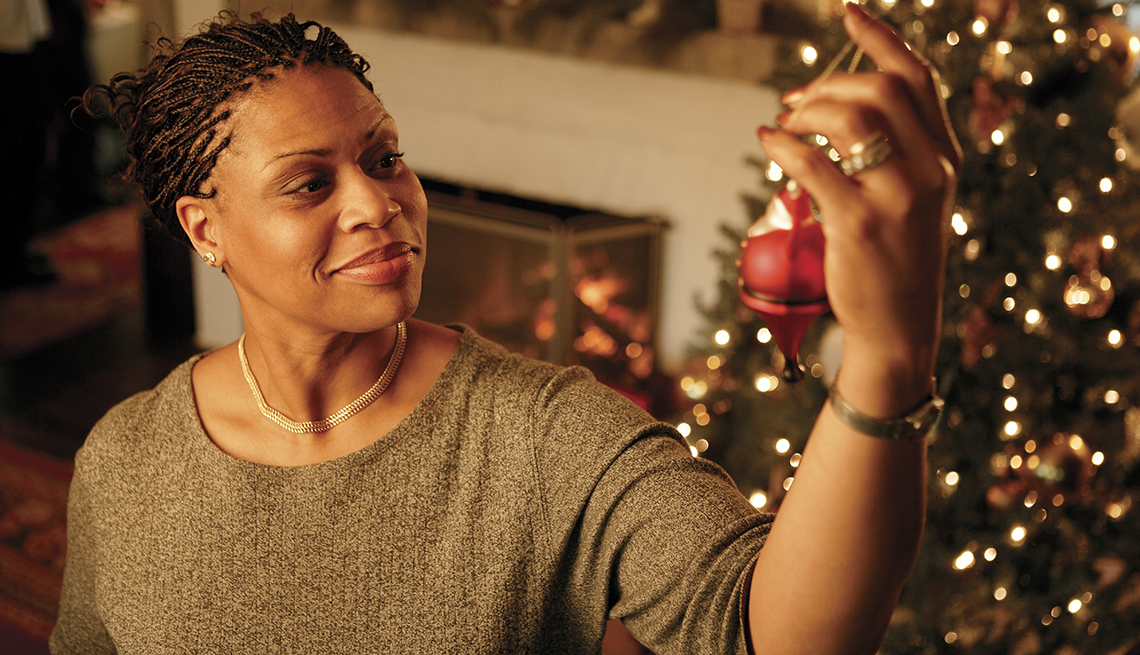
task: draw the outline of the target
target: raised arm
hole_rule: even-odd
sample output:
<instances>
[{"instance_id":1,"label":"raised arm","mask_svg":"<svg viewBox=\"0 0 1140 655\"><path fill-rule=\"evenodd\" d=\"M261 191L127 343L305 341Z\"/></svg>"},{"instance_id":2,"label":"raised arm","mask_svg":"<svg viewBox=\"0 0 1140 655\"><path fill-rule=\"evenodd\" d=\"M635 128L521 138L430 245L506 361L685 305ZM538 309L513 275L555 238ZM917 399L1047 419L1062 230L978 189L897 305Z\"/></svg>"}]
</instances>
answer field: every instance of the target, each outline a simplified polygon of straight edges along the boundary
<instances>
[{"instance_id":1,"label":"raised arm","mask_svg":"<svg viewBox=\"0 0 1140 655\"><path fill-rule=\"evenodd\" d=\"M848 5L843 22L850 36L881 67L881 72L834 76L812 87L787 93L783 101L795 109L779 116L780 130L760 128L761 140L770 157L809 192L821 210L827 242L825 263L829 300L844 333L843 359L835 389L853 411L871 419L891 420L903 417L930 398L939 332L948 218L961 152L948 124L935 73L884 24L868 16L858 5ZM875 653L917 552L924 517L925 447L922 439L896 440L868 436L840 419L831 400L819 415L795 478L756 565L750 594L749 625L756 654L774 653ZM842 154L884 135L892 151L882 163L848 175L795 135L822 133Z\"/></svg>"}]
</instances>

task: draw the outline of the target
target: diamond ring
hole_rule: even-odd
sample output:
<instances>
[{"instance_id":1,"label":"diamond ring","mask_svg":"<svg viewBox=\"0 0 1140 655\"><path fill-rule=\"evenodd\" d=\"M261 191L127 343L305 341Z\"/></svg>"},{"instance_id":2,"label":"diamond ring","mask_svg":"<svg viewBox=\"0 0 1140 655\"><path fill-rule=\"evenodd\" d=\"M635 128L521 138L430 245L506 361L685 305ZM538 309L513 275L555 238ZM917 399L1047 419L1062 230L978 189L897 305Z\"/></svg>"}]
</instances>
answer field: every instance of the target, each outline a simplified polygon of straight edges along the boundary
<instances>
[{"instance_id":1,"label":"diamond ring","mask_svg":"<svg viewBox=\"0 0 1140 655\"><path fill-rule=\"evenodd\" d=\"M844 174L850 176L882 164L889 156L893 150L886 136L880 132L876 132L870 137L852 146L847 156L842 157L839 161L839 166Z\"/></svg>"}]
</instances>

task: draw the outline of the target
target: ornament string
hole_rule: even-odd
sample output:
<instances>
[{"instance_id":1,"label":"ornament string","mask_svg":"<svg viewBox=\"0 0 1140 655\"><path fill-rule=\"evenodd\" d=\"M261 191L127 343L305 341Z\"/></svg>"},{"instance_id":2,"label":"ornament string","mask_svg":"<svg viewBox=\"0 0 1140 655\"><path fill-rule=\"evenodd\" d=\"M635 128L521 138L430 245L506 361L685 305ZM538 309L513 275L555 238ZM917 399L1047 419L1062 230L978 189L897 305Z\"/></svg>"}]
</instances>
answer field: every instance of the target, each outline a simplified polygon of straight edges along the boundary
<instances>
[{"instance_id":1,"label":"ornament string","mask_svg":"<svg viewBox=\"0 0 1140 655\"><path fill-rule=\"evenodd\" d=\"M794 107L787 124L793 124L800 114L807 98L812 90L831 76L846 57L855 49L854 54L846 72L850 74L854 73L861 61L864 51L862 45L856 48L854 42L848 41L836 56L835 55L819 76L809 83L803 97Z\"/></svg>"}]
</instances>

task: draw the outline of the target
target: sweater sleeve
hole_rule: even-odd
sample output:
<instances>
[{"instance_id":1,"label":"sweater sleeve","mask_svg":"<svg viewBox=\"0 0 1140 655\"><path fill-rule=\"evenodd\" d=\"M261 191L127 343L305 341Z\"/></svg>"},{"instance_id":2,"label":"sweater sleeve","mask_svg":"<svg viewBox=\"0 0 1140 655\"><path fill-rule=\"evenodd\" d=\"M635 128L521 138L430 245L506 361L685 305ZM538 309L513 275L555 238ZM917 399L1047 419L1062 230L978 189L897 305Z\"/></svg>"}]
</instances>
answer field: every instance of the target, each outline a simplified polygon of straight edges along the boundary
<instances>
[{"instance_id":1,"label":"sweater sleeve","mask_svg":"<svg viewBox=\"0 0 1140 655\"><path fill-rule=\"evenodd\" d=\"M678 433L670 426L656 422L625 399L598 384L583 369L567 369L554 376L540 395L534 428L542 445L538 459L542 492L554 533L561 535L569 594L587 604L591 595L604 594L607 617L621 619L636 638L656 653L747 653L743 601L754 562L766 536L772 517L753 508L722 469L706 459L694 458Z\"/></svg>"},{"instance_id":2,"label":"sweater sleeve","mask_svg":"<svg viewBox=\"0 0 1140 655\"><path fill-rule=\"evenodd\" d=\"M48 641L52 655L116 653L116 649L99 616L95 584L97 560L96 518L92 510L95 486L90 478L93 472L90 452L86 446L77 453L75 471L70 487L68 505L67 554L58 620Z\"/></svg>"}]
</instances>

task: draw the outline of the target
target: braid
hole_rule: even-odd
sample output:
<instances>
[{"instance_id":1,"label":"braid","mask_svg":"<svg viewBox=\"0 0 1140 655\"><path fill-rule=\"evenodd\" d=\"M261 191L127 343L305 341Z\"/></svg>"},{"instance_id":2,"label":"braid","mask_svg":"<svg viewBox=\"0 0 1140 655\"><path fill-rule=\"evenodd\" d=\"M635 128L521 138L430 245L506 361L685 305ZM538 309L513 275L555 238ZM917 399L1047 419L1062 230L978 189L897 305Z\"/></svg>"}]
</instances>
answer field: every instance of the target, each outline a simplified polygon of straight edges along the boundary
<instances>
[{"instance_id":1,"label":"braid","mask_svg":"<svg viewBox=\"0 0 1140 655\"><path fill-rule=\"evenodd\" d=\"M84 94L83 106L89 113L96 114L99 105L109 106L109 114L126 136L130 163L124 177L141 187L144 199L157 220L178 239L187 240L175 213L175 203L182 195L211 199L217 191L205 185L220 155L231 142L231 133L224 127L231 114L224 102L250 89L255 81L272 79L274 69L290 69L298 65L321 64L350 70L370 92L373 86L364 76L370 65L329 28L314 22L298 23L292 13L273 23L255 13L247 23L231 12L224 11L201 32L178 43L164 37L156 42L150 64L138 74L122 73L115 75L108 85L95 85ZM318 31L312 39L306 36L313 27Z\"/></svg>"}]
</instances>

